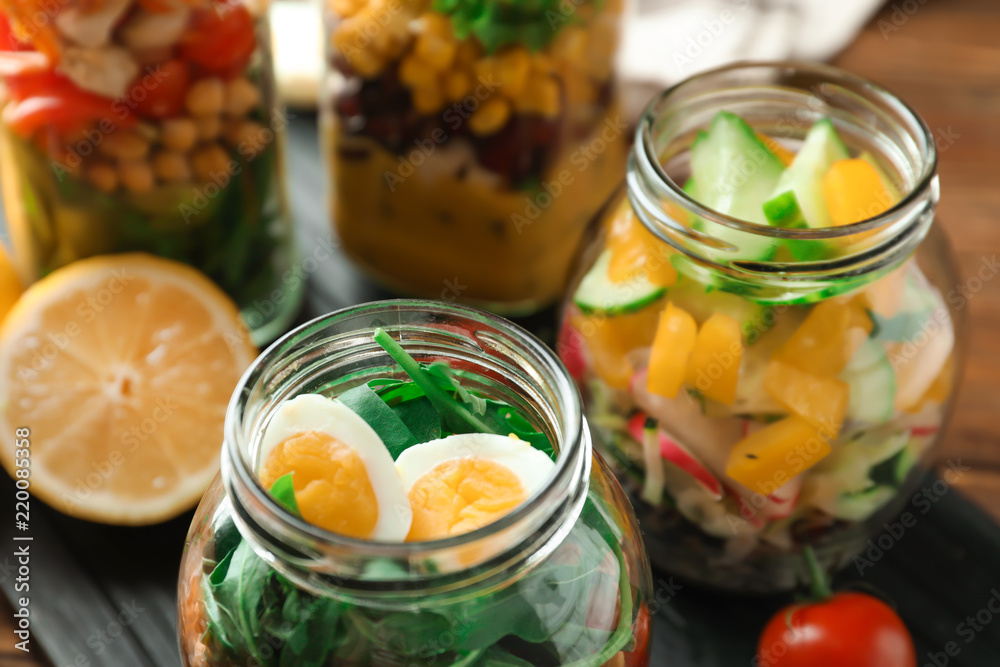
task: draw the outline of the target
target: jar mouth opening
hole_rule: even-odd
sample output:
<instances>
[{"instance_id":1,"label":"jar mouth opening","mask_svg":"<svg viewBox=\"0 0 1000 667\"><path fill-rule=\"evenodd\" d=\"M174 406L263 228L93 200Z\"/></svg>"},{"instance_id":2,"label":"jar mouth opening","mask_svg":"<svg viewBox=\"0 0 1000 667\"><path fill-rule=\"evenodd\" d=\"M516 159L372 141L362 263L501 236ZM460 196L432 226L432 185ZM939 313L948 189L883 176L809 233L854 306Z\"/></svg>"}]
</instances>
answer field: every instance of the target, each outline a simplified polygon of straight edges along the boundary
<instances>
[{"instance_id":1,"label":"jar mouth opening","mask_svg":"<svg viewBox=\"0 0 1000 667\"><path fill-rule=\"evenodd\" d=\"M897 222L902 214L918 206L927 191L936 185L937 153L932 131L915 110L887 89L867 79L828 65L796 61L742 61L702 72L674 85L655 96L645 108L636 130L635 143L639 168L654 176L656 190L674 203L714 223L756 236L790 240L832 240L890 227ZM822 81L820 86L827 85L850 91L858 99L869 99L890 109L908 126L919 152L919 170L902 197L884 212L852 224L837 227L796 229L771 226L739 219L706 207L687 193L664 169L652 129L664 111L674 104L674 98L684 95L689 88L715 78L727 76L754 75L756 71L774 78L770 86L781 87L780 79L801 76ZM742 87L764 89L769 84L753 83Z\"/></svg>"},{"instance_id":2,"label":"jar mouth opening","mask_svg":"<svg viewBox=\"0 0 1000 667\"><path fill-rule=\"evenodd\" d=\"M273 343L256 359L239 381L227 410L223 459L223 480L231 496L234 488L248 496L259 516L253 517L259 525L277 527L283 536L308 543L310 549L354 554L366 558L413 559L428 558L474 545L513 528L563 501L568 483L578 475L584 447L582 405L575 385L554 353L533 335L501 317L470 307L413 299L396 299L348 307L316 318L298 327ZM549 434L557 434L555 466L543 486L507 515L487 525L464 534L436 540L416 542L388 542L354 538L327 531L292 514L273 498L259 481L250 454L252 431L258 424L247 425L247 401L268 381L273 370L286 362L289 354L308 352L310 338L313 345L321 345L321 333L336 323L345 323L357 318L381 318L385 324L380 327L393 334L404 333L402 340L405 347L407 325L403 320L405 314L423 314L428 320L457 318L506 335L508 350L532 363L537 375L559 406L558 424L550 424ZM275 401L264 420L264 427L278 405L297 394L293 391ZM295 372L289 368L277 380L287 379Z\"/></svg>"}]
</instances>

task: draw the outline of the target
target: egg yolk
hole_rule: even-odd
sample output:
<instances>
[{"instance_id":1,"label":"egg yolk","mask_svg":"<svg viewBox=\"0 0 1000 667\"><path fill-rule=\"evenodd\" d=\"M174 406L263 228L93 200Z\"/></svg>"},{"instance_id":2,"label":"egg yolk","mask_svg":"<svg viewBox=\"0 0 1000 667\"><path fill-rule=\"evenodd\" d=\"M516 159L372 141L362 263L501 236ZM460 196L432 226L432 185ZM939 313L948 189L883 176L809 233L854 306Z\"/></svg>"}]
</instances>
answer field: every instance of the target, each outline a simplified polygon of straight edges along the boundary
<instances>
[{"instance_id":1,"label":"egg yolk","mask_svg":"<svg viewBox=\"0 0 1000 667\"><path fill-rule=\"evenodd\" d=\"M366 539L372 537L379 515L378 503L364 462L354 449L327 434L315 432L306 432L287 439L276 445L264 463L259 474L260 482L268 489L277 479L293 471L292 479L296 502L303 518L310 523L334 533L355 538Z\"/></svg>"},{"instance_id":2,"label":"egg yolk","mask_svg":"<svg viewBox=\"0 0 1000 667\"><path fill-rule=\"evenodd\" d=\"M510 512L526 499L526 493L517 476L508 468L493 461L468 458L447 461L438 465L415 482L408 493L414 519L406 541L425 541L463 534L492 523Z\"/></svg>"}]
</instances>

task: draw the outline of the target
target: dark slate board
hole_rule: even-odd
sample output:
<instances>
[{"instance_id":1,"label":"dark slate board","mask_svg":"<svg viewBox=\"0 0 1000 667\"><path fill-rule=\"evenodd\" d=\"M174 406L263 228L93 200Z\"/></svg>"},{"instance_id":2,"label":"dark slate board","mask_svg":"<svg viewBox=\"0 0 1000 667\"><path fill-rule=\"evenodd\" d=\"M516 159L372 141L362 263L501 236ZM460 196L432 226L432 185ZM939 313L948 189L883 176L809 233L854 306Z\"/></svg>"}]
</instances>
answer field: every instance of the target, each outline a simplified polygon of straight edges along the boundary
<instances>
[{"instance_id":1,"label":"dark slate board","mask_svg":"<svg viewBox=\"0 0 1000 667\"><path fill-rule=\"evenodd\" d=\"M32 542L31 603L33 639L56 667L177 667L179 660L176 638L175 586L181 552L191 513L159 526L135 529L100 526L59 515L36 500L32 502L31 527ZM836 578L839 586L873 586L895 603L914 636L921 665L934 664L928 654L941 653L948 642L956 642L961 652L946 664L955 667L990 667L1000 664L1000 616L972 636L958 633L965 618L979 614L1000 586L1000 529L985 513L951 490L925 514L918 513L918 522L861 577L853 567ZM791 597L747 598L718 595L671 579L667 573L653 573L662 600L653 626L653 667L722 667L751 664L757 635L772 613L790 601ZM288 131L289 185L303 249L328 240L315 116L293 117ZM325 262L311 278L306 312L318 313L354 303L388 296L351 271L343 261ZM0 587L8 598L14 598L11 547L0 558ZM551 336L552 312L544 313L522 323L545 337ZM9 501L0 529L0 543L13 545L13 501ZM2 498L13 499L14 485L3 475ZM667 599L672 582L677 594ZM937 479L929 475L925 487Z\"/></svg>"}]
</instances>

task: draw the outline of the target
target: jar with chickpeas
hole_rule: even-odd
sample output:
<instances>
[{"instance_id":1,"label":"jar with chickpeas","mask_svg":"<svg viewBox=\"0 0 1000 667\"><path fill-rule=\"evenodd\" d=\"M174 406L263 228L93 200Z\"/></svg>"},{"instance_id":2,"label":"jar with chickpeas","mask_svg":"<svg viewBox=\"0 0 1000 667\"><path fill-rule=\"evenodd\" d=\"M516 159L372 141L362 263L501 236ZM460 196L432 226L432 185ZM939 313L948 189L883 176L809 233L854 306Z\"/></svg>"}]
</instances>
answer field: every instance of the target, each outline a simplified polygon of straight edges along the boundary
<instances>
[{"instance_id":1,"label":"jar with chickpeas","mask_svg":"<svg viewBox=\"0 0 1000 667\"><path fill-rule=\"evenodd\" d=\"M613 65L618 43L621 0L328 0L328 70L324 107L324 141L332 178L331 204L334 227L347 254L365 271L395 293L471 303L510 315L525 315L554 303L562 294L574 252L586 225L621 180L628 140L618 106Z\"/></svg>"},{"instance_id":2,"label":"jar with chickpeas","mask_svg":"<svg viewBox=\"0 0 1000 667\"><path fill-rule=\"evenodd\" d=\"M286 327L298 306L300 289L282 278L291 265L294 248L283 186L280 134L284 122L276 103L263 4L238 0L68 0L56 3L39 0L0 0L0 73L4 84L0 99L0 183L17 268L26 284L82 257L126 251L143 251L185 262L208 274L237 301L255 340L267 340Z\"/></svg>"}]
</instances>

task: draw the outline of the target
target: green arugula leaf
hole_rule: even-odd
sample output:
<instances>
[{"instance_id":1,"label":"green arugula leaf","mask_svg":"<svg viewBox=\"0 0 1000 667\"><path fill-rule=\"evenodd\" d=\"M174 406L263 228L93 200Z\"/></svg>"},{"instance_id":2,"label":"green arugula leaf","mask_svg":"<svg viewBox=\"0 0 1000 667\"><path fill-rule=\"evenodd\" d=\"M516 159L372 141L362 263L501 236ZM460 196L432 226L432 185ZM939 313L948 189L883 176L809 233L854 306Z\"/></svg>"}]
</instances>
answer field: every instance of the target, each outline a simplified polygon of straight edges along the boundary
<instances>
[{"instance_id":1,"label":"green arugula leaf","mask_svg":"<svg viewBox=\"0 0 1000 667\"><path fill-rule=\"evenodd\" d=\"M266 588L274 573L270 566L256 554L246 541L242 541L230 557L231 561L220 584L212 584L212 590L219 607L226 610L231 617L242 646L246 649L249 655L263 664L269 664L263 656L259 640L260 634L260 621L264 611L263 604Z\"/></svg>"},{"instance_id":2,"label":"green arugula leaf","mask_svg":"<svg viewBox=\"0 0 1000 667\"><path fill-rule=\"evenodd\" d=\"M343 642L347 634L338 629L343 616L343 606L334 600L320 598L303 592L289 584L281 612L281 625L270 633L284 642L278 667L322 667L330 662L330 656Z\"/></svg>"},{"instance_id":3,"label":"green arugula leaf","mask_svg":"<svg viewBox=\"0 0 1000 667\"><path fill-rule=\"evenodd\" d=\"M269 491L276 501L292 514L301 518L301 514L296 501L293 480L294 471L286 474L275 481Z\"/></svg>"},{"instance_id":4,"label":"green arugula leaf","mask_svg":"<svg viewBox=\"0 0 1000 667\"><path fill-rule=\"evenodd\" d=\"M395 460L400 453L418 442L417 439L407 426L376 392L366 385L360 385L339 395L338 399L368 423L372 427L382 440Z\"/></svg>"},{"instance_id":5,"label":"green arugula leaf","mask_svg":"<svg viewBox=\"0 0 1000 667\"><path fill-rule=\"evenodd\" d=\"M455 433L494 433L480 418L475 415L459 400L450 394L438 384L439 378L431 374L411 356L388 333L381 329L377 329L374 334L374 339L421 389L441 415L442 423L450 427Z\"/></svg>"}]
</instances>

